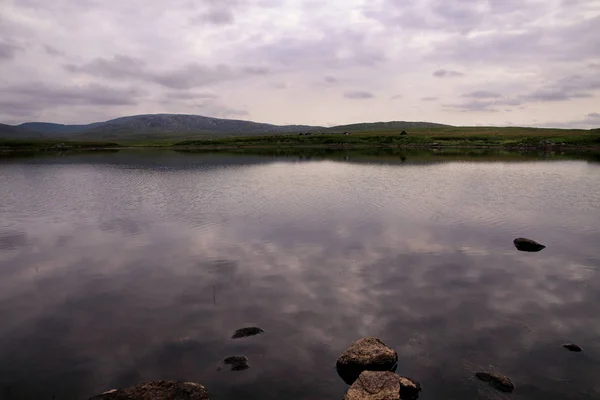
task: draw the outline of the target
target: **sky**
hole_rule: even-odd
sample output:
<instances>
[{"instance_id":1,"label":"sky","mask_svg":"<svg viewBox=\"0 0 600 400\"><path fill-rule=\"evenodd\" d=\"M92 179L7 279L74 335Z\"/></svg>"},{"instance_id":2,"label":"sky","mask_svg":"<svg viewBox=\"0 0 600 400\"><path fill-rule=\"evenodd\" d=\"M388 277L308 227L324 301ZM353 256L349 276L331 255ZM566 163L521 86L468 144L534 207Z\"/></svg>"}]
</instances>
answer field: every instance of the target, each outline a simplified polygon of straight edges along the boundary
<instances>
[{"instance_id":1,"label":"sky","mask_svg":"<svg viewBox=\"0 0 600 400\"><path fill-rule=\"evenodd\" d=\"M337 125L350 123L399 120L436 122L457 125L508 125L587 128L600 127L600 1L594 0L118 0L0 0L0 122L13 124L36 120L63 123L89 123L129 115L155 113L195 114L281 124Z\"/></svg>"}]
</instances>

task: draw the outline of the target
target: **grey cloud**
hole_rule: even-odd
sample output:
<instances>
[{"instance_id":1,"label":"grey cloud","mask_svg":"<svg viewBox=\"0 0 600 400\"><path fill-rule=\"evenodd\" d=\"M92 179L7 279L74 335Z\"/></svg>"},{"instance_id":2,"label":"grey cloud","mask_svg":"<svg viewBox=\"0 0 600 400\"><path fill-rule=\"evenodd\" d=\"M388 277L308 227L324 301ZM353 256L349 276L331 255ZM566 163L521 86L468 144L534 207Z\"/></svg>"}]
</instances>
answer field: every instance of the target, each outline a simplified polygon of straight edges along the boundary
<instances>
[{"instance_id":1,"label":"grey cloud","mask_svg":"<svg viewBox=\"0 0 600 400\"><path fill-rule=\"evenodd\" d=\"M600 25L600 17L584 19L569 25L536 26L517 32L500 30L484 35L478 35L473 37L457 36L438 43L429 55L430 59L451 60L463 63L500 63L504 65L521 64L525 62L537 64L544 61L579 62L596 59L600 45L600 36L596 27Z\"/></svg>"},{"instance_id":2,"label":"grey cloud","mask_svg":"<svg viewBox=\"0 0 600 400\"><path fill-rule=\"evenodd\" d=\"M313 81L312 85L319 88L326 88L335 86L339 84L339 80L334 76L330 75L327 75L321 79Z\"/></svg>"},{"instance_id":3,"label":"grey cloud","mask_svg":"<svg viewBox=\"0 0 600 400\"><path fill-rule=\"evenodd\" d=\"M212 92L185 92L179 91L177 92L169 92L164 95L164 97L171 100L176 99L188 100L209 99L215 99L219 97L218 95Z\"/></svg>"},{"instance_id":4,"label":"grey cloud","mask_svg":"<svg viewBox=\"0 0 600 400\"><path fill-rule=\"evenodd\" d=\"M65 53L61 51L54 47L50 45L44 45L44 50L47 54L55 56L63 56L64 54Z\"/></svg>"},{"instance_id":5,"label":"grey cloud","mask_svg":"<svg viewBox=\"0 0 600 400\"><path fill-rule=\"evenodd\" d=\"M483 20L484 16L483 12L473 6L472 2L452 1L438 1L434 3L432 8L436 16L455 26L459 27L460 30L465 30L467 31L477 26Z\"/></svg>"},{"instance_id":6,"label":"grey cloud","mask_svg":"<svg viewBox=\"0 0 600 400\"><path fill-rule=\"evenodd\" d=\"M31 84L3 88L3 92L16 97L21 96L28 96L28 97L63 105L77 105L82 103L90 105L122 105L135 104L134 99L144 95L144 91L135 88L123 89L117 89L104 86L95 85L81 86L50 86L43 84Z\"/></svg>"},{"instance_id":7,"label":"grey cloud","mask_svg":"<svg viewBox=\"0 0 600 400\"><path fill-rule=\"evenodd\" d=\"M499 94L494 92L483 90L479 90L481 91L476 91L463 94L462 97L475 98L481 98L485 99L494 98L498 98L503 97Z\"/></svg>"},{"instance_id":8,"label":"grey cloud","mask_svg":"<svg viewBox=\"0 0 600 400\"><path fill-rule=\"evenodd\" d=\"M195 63L191 63L170 71L153 71L149 69L147 63L138 58L122 55L116 55L109 59L99 58L82 65L75 65L71 64L65 65L65 69L70 72L87 74L93 76L116 79L137 79L155 83L173 89L188 89L240 78L246 75L265 75L269 73L269 68L258 66L247 66L235 69L226 64L212 65L206 65Z\"/></svg>"},{"instance_id":9,"label":"grey cloud","mask_svg":"<svg viewBox=\"0 0 600 400\"><path fill-rule=\"evenodd\" d=\"M458 71L457 71L441 69L436 71L432 74L435 77L443 78L444 77L460 77L464 76L464 74Z\"/></svg>"},{"instance_id":10,"label":"grey cloud","mask_svg":"<svg viewBox=\"0 0 600 400\"><path fill-rule=\"evenodd\" d=\"M250 47L241 57L264 63L281 65L290 68L306 67L317 68L347 68L359 66L366 67L374 67L387 59L383 48L370 43L368 34L349 28L340 29L331 28L331 31L323 31L323 37L313 38L305 38L295 35L282 35L272 42L268 42L261 45Z\"/></svg>"},{"instance_id":11,"label":"grey cloud","mask_svg":"<svg viewBox=\"0 0 600 400\"><path fill-rule=\"evenodd\" d=\"M529 103L533 103L554 102L593 97L591 90L600 89L600 76L594 75L585 76L573 75L562 79L558 79L552 84L535 89L528 93L516 94L512 96L504 98L499 94L494 92L484 90L471 92L463 94L462 97L472 99L468 101L459 103L446 105L446 107L456 109L462 111L485 112L497 111L504 106L514 106Z\"/></svg>"},{"instance_id":12,"label":"grey cloud","mask_svg":"<svg viewBox=\"0 0 600 400\"><path fill-rule=\"evenodd\" d=\"M426 0L418 2L399 2L395 0L382 0L371 2L362 8L362 12L365 17L372 19L382 24L388 29L429 31L445 33L456 33L462 35L476 30L497 31L508 31L512 29L521 29L533 21L544 16L544 12L551 14L556 12L556 7L548 5L545 9L543 3L533 0L490 0L486 1L468 0ZM580 10L584 2L580 1L573 5L565 5L560 8L565 19L572 14L570 10L575 9Z\"/></svg>"},{"instance_id":13,"label":"grey cloud","mask_svg":"<svg viewBox=\"0 0 600 400\"><path fill-rule=\"evenodd\" d=\"M127 78L140 76L144 74L144 69L146 64L143 60L125 55L114 55L112 59L98 58L88 63L79 66L72 64L65 65L65 69L70 72L81 73L108 78Z\"/></svg>"},{"instance_id":14,"label":"grey cloud","mask_svg":"<svg viewBox=\"0 0 600 400\"><path fill-rule=\"evenodd\" d=\"M280 5L279 0L256 0L252 1L242 0L202 0L198 3L205 6L205 11L191 19L192 24L200 24L204 23L219 26L234 24L236 17L236 13L244 12L253 7L264 8L268 8Z\"/></svg>"},{"instance_id":15,"label":"grey cloud","mask_svg":"<svg viewBox=\"0 0 600 400\"><path fill-rule=\"evenodd\" d=\"M350 91L352 92L348 92L344 93L344 97L348 99L370 99L374 97L375 96L371 93L366 91Z\"/></svg>"},{"instance_id":16,"label":"grey cloud","mask_svg":"<svg viewBox=\"0 0 600 400\"><path fill-rule=\"evenodd\" d=\"M515 99L495 99L489 101L490 97L482 97L480 98L474 97L474 100L467 101L461 103L445 105L446 108L454 109L465 112L495 112L499 111L498 107L507 106L516 106L522 104L521 100ZM485 100L480 100L482 98Z\"/></svg>"},{"instance_id":17,"label":"grey cloud","mask_svg":"<svg viewBox=\"0 0 600 400\"><path fill-rule=\"evenodd\" d=\"M586 116L580 119L570 121L550 122L539 125L545 127L562 128L572 128L589 129L600 128L600 113L596 112L592 112L587 114Z\"/></svg>"},{"instance_id":18,"label":"grey cloud","mask_svg":"<svg viewBox=\"0 0 600 400\"><path fill-rule=\"evenodd\" d=\"M0 42L0 61L5 60L9 60L15 57L16 54L18 50L21 50L21 48L17 46L6 43L4 43Z\"/></svg>"},{"instance_id":19,"label":"grey cloud","mask_svg":"<svg viewBox=\"0 0 600 400\"><path fill-rule=\"evenodd\" d=\"M401 99L402 97L402 95L394 95L389 98L393 100Z\"/></svg>"},{"instance_id":20,"label":"grey cloud","mask_svg":"<svg viewBox=\"0 0 600 400\"><path fill-rule=\"evenodd\" d=\"M204 22L216 25L228 25L233 23L235 19L234 15L231 9L218 7L219 8L214 8L199 16L192 19L192 22L196 24Z\"/></svg>"},{"instance_id":21,"label":"grey cloud","mask_svg":"<svg viewBox=\"0 0 600 400\"><path fill-rule=\"evenodd\" d=\"M521 98L527 101L536 101L545 102L562 101L580 98L587 98L594 97L590 94L581 92L571 93L567 91L555 90L539 90L532 93L522 96Z\"/></svg>"},{"instance_id":22,"label":"grey cloud","mask_svg":"<svg viewBox=\"0 0 600 400\"><path fill-rule=\"evenodd\" d=\"M269 68L265 67L255 66L246 66L248 67L243 67L242 70L245 73L255 75L266 75L270 72Z\"/></svg>"},{"instance_id":23,"label":"grey cloud","mask_svg":"<svg viewBox=\"0 0 600 400\"><path fill-rule=\"evenodd\" d=\"M269 84L269 87L280 90L287 89L289 86L290 85L286 82L274 82Z\"/></svg>"},{"instance_id":24,"label":"grey cloud","mask_svg":"<svg viewBox=\"0 0 600 400\"><path fill-rule=\"evenodd\" d=\"M438 99L438 97L428 96L426 97L422 97L421 99L422 101L426 101L430 102L433 101L437 101Z\"/></svg>"},{"instance_id":25,"label":"grey cloud","mask_svg":"<svg viewBox=\"0 0 600 400\"><path fill-rule=\"evenodd\" d=\"M13 116L25 116L35 114L39 111L64 106L114 106L135 105L147 93L135 88L112 88L98 85L78 86L53 86L36 82L5 87L0 89L4 95L0 101L0 115Z\"/></svg>"},{"instance_id":26,"label":"grey cloud","mask_svg":"<svg viewBox=\"0 0 600 400\"><path fill-rule=\"evenodd\" d=\"M593 94L589 92L600 88L600 75L590 75L588 76L574 75L558 80L552 84L527 94L518 97L525 101L540 102L550 102L593 97Z\"/></svg>"},{"instance_id":27,"label":"grey cloud","mask_svg":"<svg viewBox=\"0 0 600 400\"><path fill-rule=\"evenodd\" d=\"M213 104L209 106L206 106L202 109L205 114L210 115L214 117L221 118L238 118L247 117L250 115L248 111L241 109L237 109L225 106Z\"/></svg>"},{"instance_id":28,"label":"grey cloud","mask_svg":"<svg viewBox=\"0 0 600 400\"><path fill-rule=\"evenodd\" d=\"M581 120L571 122L572 125L582 125L599 128L600 126L600 113L597 112L587 113L586 117Z\"/></svg>"},{"instance_id":29,"label":"grey cloud","mask_svg":"<svg viewBox=\"0 0 600 400\"><path fill-rule=\"evenodd\" d=\"M202 86L214 83L233 79L235 74L231 67L225 65L215 66L209 66L193 63L173 71L153 74L148 78L158 84L174 89L184 89Z\"/></svg>"}]
</instances>

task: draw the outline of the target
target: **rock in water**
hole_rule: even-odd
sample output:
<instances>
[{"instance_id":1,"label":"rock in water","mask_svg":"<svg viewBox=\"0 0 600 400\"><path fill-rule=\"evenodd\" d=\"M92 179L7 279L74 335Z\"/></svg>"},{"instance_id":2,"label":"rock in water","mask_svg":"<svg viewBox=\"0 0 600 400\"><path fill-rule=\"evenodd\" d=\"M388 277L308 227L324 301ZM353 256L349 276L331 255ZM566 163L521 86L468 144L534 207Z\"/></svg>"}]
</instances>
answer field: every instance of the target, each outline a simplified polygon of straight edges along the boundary
<instances>
[{"instance_id":1,"label":"rock in water","mask_svg":"<svg viewBox=\"0 0 600 400\"><path fill-rule=\"evenodd\" d=\"M183 400L208 400L209 398L206 389L201 384L193 382L177 382L160 380L162 381L156 381L144 383L124 389L112 390L98 396L93 397L89 400Z\"/></svg>"},{"instance_id":2,"label":"rock in water","mask_svg":"<svg viewBox=\"0 0 600 400\"><path fill-rule=\"evenodd\" d=\"M236 330L235 333L232 335L232 339L242 338L256 335L265 332L263 329L256 327L246 327Z\"/></svg>"},{"instance_id":3,"label":"rock in water","mask_svg":"<svg viewBox=\"0 0 600 400\"><path fill-rule=\"evenodd\" d=\"M241 371L250 368L248 364L248 358L244 356L230 356L224 359L224 364L231 365L231 370L234 371Z\"/></svg>"},{"instance_id":4,"label":"rock in water","mask_svg":"<svg viewBox=\"0 0 600 400\"><path fill-rule=\"evenodd\" d=\"M401 391L399 378L396 374L391 372L371 371L363 371L352 385L345 396L343 400L399 400Z\"/></svg>"},{"instance_id":5,"label":"rock in water","mask_svg":"<svg viewBox=\"0 0 600 400\"><path fill-rule=\"evenodd\" d=\"M400 398L403 400L415 400L419 398L419 394L422 390L420 383L413 380L409 378L403 377L399 377L400 388Z\"/></svg>"},{"instance_id":6,"label":"rock in water","mask_svg":"<svg viewBox=\"0 0 600 400\"><path fill-rule=\"evenodd\" d=\"M396 351L388 347L379 339L370 337L361 339L350 346L338 359L336 365L338 373L343 380L349 384L353 383L363 371L392 371L396 365L398 358Z\"/></svg>"},{"instance_id":7,"label":"rock in water","mask_svg":"<svg viewBox=\"0 0 600 400\"><path fill-rule=\"evenodd\" d=\"M545 246L530 239L524 238L516 238L513 242L516 248L521 251L530 252L536 252L540 251L546 247L547 246Z\"/></svg>"},{"instance_id":8,"label":"rock in water","mask_svg":"<svg viewBox=\"0 0 600 400\"><path fill-rule=\"evenodd\" d=\"M569 344L563 344L563 347L573 352L582 352L582 348L581 347L577 345L572 343L567 343Z\"/></svg>"},{"instance_id":9,"label":"rock in water","mask_svg":"<svg viewBox=\"0 0 600 400\"><path fill-rule=\"evenodd\" d=\"M501 391L506 392L511 392L514 390L514 386L508 377L497 374L482 372L478 372L474 375L479 379L485 382L487 382L493 387Z\"/></svg>"},{"instance_id":10,"label":"rock in water","mask_svg":"<svg viewBox=\"0 0 600 400\"><path fill-rule=\"evenodd\" d=\"M344 400L393 400L397 399L406 400L414 400L418 399L421 388L420 384L408 378L401 377L392 372L380 371L363 371L358 378L352 385L345 396Z\"/></svg>"}]
</instances>

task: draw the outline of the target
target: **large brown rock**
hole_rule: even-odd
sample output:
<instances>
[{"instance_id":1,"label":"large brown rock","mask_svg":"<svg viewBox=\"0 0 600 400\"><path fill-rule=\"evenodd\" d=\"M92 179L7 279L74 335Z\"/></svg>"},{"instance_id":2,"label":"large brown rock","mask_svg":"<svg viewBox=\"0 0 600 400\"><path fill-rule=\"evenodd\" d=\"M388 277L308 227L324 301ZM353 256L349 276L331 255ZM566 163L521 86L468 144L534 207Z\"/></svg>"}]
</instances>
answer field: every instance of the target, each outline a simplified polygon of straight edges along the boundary
<instances>
[{"instance_id":1,"label":"large brown rock","mask_svg":"<svg viewBox=\"0 0 600 400\"><path fill-rule=\"evenodd\" d=\"M417 399L421 390L420 384L408 378L401 377L392 372L376 371L364 371L352 385L343 400L413 400Z\"/></svg>"},{"instance_id":2,"label":"large brown rock","mask_svg":"<svg viewBox=\"0 0 600 400\"><path fill-rule=\"evenodd\" d=\"M398 375L392 372L372 371L363 371L352 385L343 400L400 400L400 384Z\"/></svg>"},{"instance_id":3,"label":"large brown rock","mask_svg":"<svg viewBox=\"0 0 600 400\"><path fill-rule=\"evenodd\" d=\"M350 346L338 359L336 365L338 373L343 380L349 384L353 383L363 371L389 371L394 370L398 357L396 351L390 348L377 338L370 337L361 339Z\"/></svg>"},{"instance_id":4,"label":"large brown rock","mask_svg":"<svg viewBox=\"0 0 600 400\"><path fill-rule=\"evenodd\" d=\"M206 389L201 384L193 382L177 382L160 380L160 381L147 382L138 385L123 389L111 390L100 395L94 397L89 400L208 400L209 398Z\"/></svg>"}]
</instances>

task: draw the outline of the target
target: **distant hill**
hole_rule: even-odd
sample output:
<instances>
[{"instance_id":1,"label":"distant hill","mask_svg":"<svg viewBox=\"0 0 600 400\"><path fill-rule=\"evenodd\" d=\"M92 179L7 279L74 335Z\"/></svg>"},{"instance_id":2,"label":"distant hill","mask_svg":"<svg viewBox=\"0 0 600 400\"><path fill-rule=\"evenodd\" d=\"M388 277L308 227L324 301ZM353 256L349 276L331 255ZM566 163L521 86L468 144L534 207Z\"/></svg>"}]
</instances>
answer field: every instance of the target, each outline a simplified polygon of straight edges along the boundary
<instances>
[{"instance_id":1,"label":"distant hill","mask_svg":"<svg viewBox=\"0 0 600 400\"><path fill-rule=\"evenodd\" d=\"M197 137L258 135L271 134L304 132L323 128L318 126L290 125L284 126L240 120L214 118L197 115L171 114L149 114L123 117L101 122L84 125L67 125L43 122L28 122L17 126L5 125L0 125L0 138L21 138L25 139L36 137L86 140L113 139L126 140L130 139L193 138Z\"/></svg>"},{"instance_id":2,"label":"distant hill","mask_svg":"<svg viewBox=\"0 0 600 400\"><path fill-rule=\"evenodd\" d=\"M97 135L108 137L115 136L119 137L125 135L132 136L136 134L159 134L168 136L179 135L195 136L193 134L228 136L257 135L283 133L293 133L319 129L319 127L298 125L287 125L283 126L242 120L222 119L197 115L163 114L149 114L117 118L97 125L86 130L84 135L98 137Z\"/></svg>"},{"instance_id":3,"label":"distant hill","mask_svg":"<svg viewBox=\"0 0 600 400\"><path fill-rule=\"evenodd\" d=\"M67 125L51 123L39 122L29 122L16 126L25 129L29 131L34 131L47 134L57 134L55 135L69 134L86 131L86 130L98 125L102 123L89 124L87 125Z\"/></svg>"},{"instance_id":4,"label":"distant hill","mask_svg":"<svg viewBox=\"0 0 600 400\"><path fill-rule=\"evenodd\" d=\"M361 123L337 126L327 129L327 131L345 131L350 132L363 131L370 132L381 131L404 130L423 128L434 128L449 127L452 125L447 125L428 122L418 122L396 121L391 121L389 122Z\"/></svg>"},{"instance_id":5,"label":"distant hill","mask_svg":"<svg viewBox=\"0 0 600 400\"><path fill-rule=\"evenodd\" d=\"M42 135L38 132L33 131L19 126L14 126L0 123L0 138L30 138L41 137Z\"/></svg>"},{"instance_id":6,"label":"distant hill","mask_svg":"<svg viewBox=\"0 0 600 400\"><path fill-rule=\"evenodd\" d=\"M196 115L174 114L148 114L122 117L103 122L80 125L68 125L44 122L28 122L15 126L0 124L0 138L21 139L39 138L52 139L95 140L147 140L170 139L176 140L215 137L236 136L248 136L307 132L354 132L363 131L370 132L426 128L447 127L447 125L425 122L413 122L399 121L351 124L327 128L318 126L294 125L277 125L240 120L215 118Z\"/></svg>"}]
</instances>

